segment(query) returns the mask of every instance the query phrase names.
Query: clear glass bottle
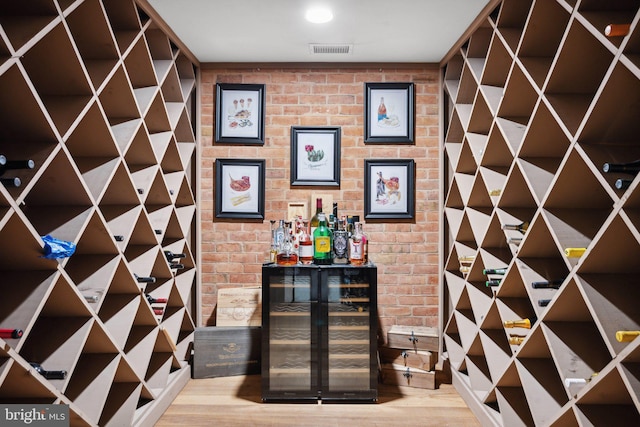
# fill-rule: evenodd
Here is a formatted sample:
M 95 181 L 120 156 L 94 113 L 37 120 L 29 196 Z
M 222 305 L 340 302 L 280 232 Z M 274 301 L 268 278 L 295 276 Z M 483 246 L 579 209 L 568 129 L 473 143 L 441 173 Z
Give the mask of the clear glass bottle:
M 278 265 L 294 265 L 298 263 L 298 256 L 293 246 L 292 238 L 292 234 L 290 228 L 292 223 L 287 222 L 285 226 L 284 235 L 282 243 L 279 248 L 277 256 L 276 261 Z
M 302 232 L 299 236 L 299 261 L 303 264 L 312 264 L 314 259 L 314 252 L 313 239 L 311 235 L 310 228 L 310 220 L 303 220 Z
M 283 242 L 284 242 L 285 232 L 284 220 L 280 218 L 279 223 L 279 224 L 275 231 L 275 241 L 276 249 L 279 253 L 280 252 Z
M 348 235 L 346 229 L 344 220 L 341 218 L 338 222 L 337 228 L 334 232 L 333 241 L 333 264 L 344 264 L 348 263 Z
M 313 263 L 321 265 L 328 265 L 332 264 L 332 257 L 331 253 L 333 245 L 333 238 L 331 230 L 328 227 L 326 217 L 324 213 L 320 212 L 318 215 L 318 226 L 313 233 L 314 252 Z
M 349 262 L 353 265 L 364 265 L 367 261 L 366 251 L 367 245 L 367 238 L 363 231 L 362 227 L 362 223 L 358 222 L 354 222 L 354 229 L 353 233 L 349 239 Z

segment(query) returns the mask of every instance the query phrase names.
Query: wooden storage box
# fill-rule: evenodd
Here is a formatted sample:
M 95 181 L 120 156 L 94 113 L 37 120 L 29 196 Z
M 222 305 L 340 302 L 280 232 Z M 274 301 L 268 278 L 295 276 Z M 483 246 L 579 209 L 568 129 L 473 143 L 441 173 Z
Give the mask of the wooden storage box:
M 407 326 L 394 325 L 389 330 L 387 334 L 387 347 L 402 349 L 430 351 L 438 353 L 439 349 L 439 334 L 437 329 L 429 327 Z
M 381 363 L 386 364 L 394 364 L 406 367 L 415 368 L 427 371 L 434 370 L 438 359 L 437 353 L 428 351 L 399 349 L 386 347 L 379 348 Z
M 218 294 L 216 313 L 216 326 L 261 326 L 262 307 L 262 294 L 261 287 L 253 288 L 231 288 L 219 289 Z
M 251 374 L 259 374 L 261 370 L 261 327 L 203 327 L 195 329 L 194 340 L 194 349 L 192 371 L 192 378 L 196 379 Z
M 428 371 L 420 369 L 407 367 L 396 364 L 382 364 L 382 383 L 389 385 L 408 386 L 410 387 L 428 389 L 437 389 L 436 376 L 436 371 Z

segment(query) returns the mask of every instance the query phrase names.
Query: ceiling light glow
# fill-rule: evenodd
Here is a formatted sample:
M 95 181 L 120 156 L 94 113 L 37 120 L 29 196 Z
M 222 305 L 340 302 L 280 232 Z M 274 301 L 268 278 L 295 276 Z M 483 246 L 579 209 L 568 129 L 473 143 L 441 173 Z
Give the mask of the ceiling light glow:
M 333 19 L 333 14 L 331 10 L 325 7 L 314 7 L 309 9 L 308 9 L 305 15 L 306 20 L 313 23 L 320 24 L 328 22 Z

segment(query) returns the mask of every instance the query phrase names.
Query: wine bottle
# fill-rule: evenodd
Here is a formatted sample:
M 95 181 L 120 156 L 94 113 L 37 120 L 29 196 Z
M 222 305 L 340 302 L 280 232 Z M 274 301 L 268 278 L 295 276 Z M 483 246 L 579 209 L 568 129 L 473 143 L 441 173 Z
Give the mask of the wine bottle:
M 519 345 L 524 341 L 525 337 L 522 336 L 510 335 L 508 339 L 510 345 Z
M 169 265 L 170 269 L 174 269 L 178 270 L 179 269 L 183 269 L 185 268 L 184 264 L 178 263 L 169 263 Z
M 507 240 L 508 245 L 509 244 L 520 245 L 523 239 L 521 238 L 516 238 L 512 237 Z
M 565 255 L 570 258 L 578 258 L 582 256 L 586 251 L 586 248 L 565 248 Z
M 468 274 L 471 270 L 471 267 L 467 266 L 460 266 L 459 269 L 460 272 L 464 274 Z
M 161 235 L 162 234 L 162 230 L 158 229 L 154 229 L 154 233 L 157 235 Z
M 21 186 L 21 179 L 17 177 L 12 177 L 14 178 L 0 178 L 0 183 L 1 183 L 6 187 L 16 187 L 16 188 Z
M 640 331 L 636 330 L 619 330 L 618 332 L 617 330 L 615 335 L 618 342 L 629 342 L 633 341 L 636 337 L 640 335 Z
M 507 269 L 506 267 L 504 268 L 497 268 L 483 269 L 483 274 L 487 275 L 491 275 L 493 274 L 498 275 L 502 275 L 506 274 Z
M 610 24 L 605 27 L 604 34 L 608 37 L 617 37 L 626 36 L 630 29 L 630 24 Z
M 493 189 L 489 191 L 489 196 L 500 196 L 502 191 L 502 189 Z
M 458 259 L 460 263 L 473 263 L 473 262 L 475 259 L 475 255 L 470 255 L 466 256 L 459 256 Z
M 512 320 L 504 321 L 504 324 L 503 322 L 505 328 L 517 328 L 515 327 L 521 328 L 530 329 L 533 323 L 534 324 L 536 320 L 535 318 L 529 319 L 531 318 L 523 318 L 525 319 Z
M 489 280 L 485 282 L 485 286 L 488 287 L 492 287 L 499 286 L 501 283 L 501 279 L 492 279 L 494 280 Z
M 113 236 L 116 242 L 123 242 L 125 238 L 124 237 L 123 235 L 115 235 Z
M 0 338 L 5 339 L 17 339 L 22 337 L 23 335 L 23 330 L 19 329 L 0 329 Z
M 640 159 L 635 161 L 627 163 L 603 163 L 603 172 L 608 173 L 625 173 L 631 175 L 637 175 L 640 170 Z
M 134 276 L 136 279 L 138 283 L 154 283 L 156 282 L 156 278 L 151 276 L 145 277 L 137 276 L 135 273 Z
M 87 302 L 92 303 L 97 303 L 99 300 L 99 296 L 97 295 L 84 295 L 84 298 Z
M 5 162 L 0 162 L 0 176 L 2 176 L 5 172 L 9 170 L 26 169 L 32 169 L 35 167 L 35 163 L 32 159 L 24 160 L 6 160 L 6 156 L 1 156 L 5 158 Z
M 538 301 L 538 305 L 541 307 L 546 307 L 551 301 L 551 299 L 539 299 Z
M 550 281 L 540 281 L 532 282 L 532 288 L 537 289 L 559 289 L 559 288 L 563 282 L 563 280 L 552 280 Z
M 144 189 L 142 188 L 137 188 L 137 193 L 141 195 L 144 194 Z
M 162 308 L 153 307 L 152 309 L 154 313 L 154 314 L 159 315 L 163 315 L 164 311 L 164 309 Z
M 165 249 L 164 254 L 168 262 L 171 262 L 176 259 L 186 258 L 186 254 L 184 253 L 174 253 L 170 251 L 166 250 Z
M 521 232 L 523 235 L 527 231 L 530 224 L 528 221 L 526 221 L 519 224 L 504 224 L 502 227 L 503 230 L 513 230 Z
M 614 184 L 615 188 L 619 190 L 626 189 L 631 185 L 632 181 L 632 180 L 621 179 L 617 179 Z
M 150 304 L 159 303 L 167 303 L 167 298 L 155 298 L 151 295 L 149 294 L 147 294 L 145 295 L 147 300 Z
M 47 379 L 65 379 L 68 371 L 63 370 L 59 370 L 55 371 L 51 370 L 46 370 L 38 363 L 30 362 L 30 364 L 34 369 L 37 372 Z

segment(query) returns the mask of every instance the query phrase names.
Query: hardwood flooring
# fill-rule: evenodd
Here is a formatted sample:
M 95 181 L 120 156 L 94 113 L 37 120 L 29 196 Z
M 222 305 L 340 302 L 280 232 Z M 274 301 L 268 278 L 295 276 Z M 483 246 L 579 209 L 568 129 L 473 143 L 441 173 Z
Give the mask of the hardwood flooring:
M 441 384 L 439 389 L 435 390 L 379 385 L 379 401 L 375 403 L 325 403 L 321 404 L 297 403 L 262 403 L 260 396 L 260 375 L 251 375 L 202 379 L 191 379 L 157 423 L 156 427 L 190 426 L 243 427 L 261 426 L 274 427 L 371 427 L 382 426 L 423 427 L 428 426 L 473 427 L 480 424 L 451 384 Z

